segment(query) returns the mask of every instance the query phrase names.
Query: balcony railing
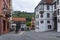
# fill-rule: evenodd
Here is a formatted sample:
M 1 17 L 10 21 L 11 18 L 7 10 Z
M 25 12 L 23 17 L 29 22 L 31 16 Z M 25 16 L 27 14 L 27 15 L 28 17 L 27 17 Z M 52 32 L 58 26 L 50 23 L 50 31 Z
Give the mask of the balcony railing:
M 6 17 L 11 17 L 11 14 L 7 14 L 9 13 L 5 14 Z
M 11 13 L 9 13 L 9 12 L 4 6 L 3 10 L 6 17 L 11 17 Z M 5 14 L 5 12 L 6 12 L 6 13 Z

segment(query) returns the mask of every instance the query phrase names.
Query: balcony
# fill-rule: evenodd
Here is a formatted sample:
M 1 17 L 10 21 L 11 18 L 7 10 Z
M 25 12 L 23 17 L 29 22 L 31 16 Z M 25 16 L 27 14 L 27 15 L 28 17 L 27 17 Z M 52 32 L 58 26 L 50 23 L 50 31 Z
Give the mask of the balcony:
M 11 17 L 11 13 L 4 7 L 3 10 L 6 18 L 7 17 Z
M 5 17 L 5 15 L 4 14 L 0 14 L 0 17 Z
M 6 17 L 11 17 L 11 14 L 7 14 L 9 13 L 5 14 Z

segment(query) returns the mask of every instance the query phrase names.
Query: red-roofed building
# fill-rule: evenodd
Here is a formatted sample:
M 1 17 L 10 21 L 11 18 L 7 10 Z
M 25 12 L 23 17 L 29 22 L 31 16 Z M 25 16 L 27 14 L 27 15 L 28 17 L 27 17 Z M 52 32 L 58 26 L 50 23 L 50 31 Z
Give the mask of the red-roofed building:
M 27 27 L 26 26 L 26 18 L 12 18 L 13 24 L 16 24 L 16 28 L 18 25 L 20 29 Z

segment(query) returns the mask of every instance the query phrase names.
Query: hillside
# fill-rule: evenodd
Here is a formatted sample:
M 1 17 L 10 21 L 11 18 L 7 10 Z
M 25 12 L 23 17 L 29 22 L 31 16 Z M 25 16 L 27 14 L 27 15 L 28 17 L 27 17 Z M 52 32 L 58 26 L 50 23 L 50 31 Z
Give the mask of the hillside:
M 33 18 L 35 14 L 33 13 L 22 12 L 18 11 L 14 11 L 13 16 L 14 17 L 24 17 L 28 19 L 26 20 L 31 20 L 32 18 L 32 16 Z

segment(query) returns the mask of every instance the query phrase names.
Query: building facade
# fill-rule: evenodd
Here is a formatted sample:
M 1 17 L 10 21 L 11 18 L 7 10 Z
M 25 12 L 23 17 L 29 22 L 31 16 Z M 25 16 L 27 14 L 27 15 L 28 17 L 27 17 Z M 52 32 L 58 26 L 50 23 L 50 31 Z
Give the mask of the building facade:
M 35 18 L 33 16 L 31 22 L 31 27 L 30 28 L 31 30 L 35 30 Z
M 4 34 L 9 32 L 9 28 L 10 22 L 9 22 L 11 15 L 11 7 L 12 5 L 11 4 L 12 0 L 0 0 L 0 34 Z
M 59 33 L 60 29 L 59 31 L 60 27 L 59 29 L 60 22 L 59 24 L 60 20 L 59 11 L 60 13 L 59 8 L 60 10 L 59 5 L 60 7 L 59 3 L 60 5 L 60 0 L 41 0 L 39 4 L 36 6 L 35 11 L 35 30 L 36 32 L 40 32 L 52 30 L 57 30 Z
M 22 18 L 14 17 L 16 18 L 13 17 L 12 19 L 13 23 L 11 23 L 16 25 L 16 29 L 19 30 L 22 29 L 20 30 L 25 30 L 27 26 L 26 25 L 26 18 Z M 17 29 L 17 28 L 18 28 L 19 29 Z

